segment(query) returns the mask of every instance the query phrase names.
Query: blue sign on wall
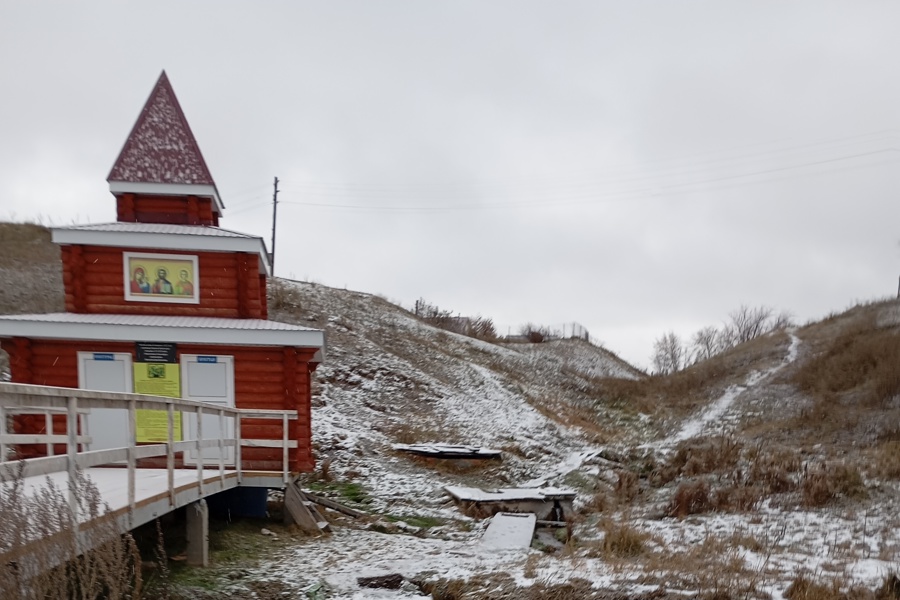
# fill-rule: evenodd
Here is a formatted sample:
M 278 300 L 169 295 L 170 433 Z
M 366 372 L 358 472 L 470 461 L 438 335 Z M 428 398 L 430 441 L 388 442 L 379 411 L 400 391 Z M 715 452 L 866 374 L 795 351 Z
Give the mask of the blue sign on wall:
M 217 357 L 215 356 L 198 356 L 197 358 L 197 362 L 202 363 L 217 363 Z
M 97 361 L 114 361 L 114 353 L 93 353 L 93 359 Z

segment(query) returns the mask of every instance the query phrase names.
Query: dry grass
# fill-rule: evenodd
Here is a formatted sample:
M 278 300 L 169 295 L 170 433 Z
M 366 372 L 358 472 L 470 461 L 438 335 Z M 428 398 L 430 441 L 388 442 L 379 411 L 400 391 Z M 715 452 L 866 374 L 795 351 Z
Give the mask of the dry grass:
M 0 286 L 0 314 L 60 312 L 64 309 L 64 300 L 62 280 L 62 269 L 59 248 L 51 242 L 49 229 L 38 225 L 26 224 L 0 223 L 0 276 L 3 280 L 3 286 Z
M 441 441 L 443 442 L 452 443 L 447 431 L 432 423 L 419 420 L 415 423 L 403 422 L 393 422 L 383 428 L 379 428 L 396 443 L 403 444 L 411 444 L 437 442 Z
M 801 470 L 802 464 L 799 452 L 794 449 L 759 444 L 748 451 L 746 457 L 749 465 L 747 475 L 749 484 L 762 487 L 770 494 L 783 493 L 793 491 L 797 485 L 797 479 L 796 475 Z
M 867 463 L 867 471 L 870 476 L 893 480 L 900 480 L 900 441 L 895 441 L 891 440 L 880 443 L 870 451 Z
M 619 471 L 617 481 L 614 490 L 615 498 L 620 502 L 625 503 L 629 503 L 636 499 L 641 492 L 639 476 L 635 473 L 631 471 Z
M 860 473 L 856 467 L 842 462 L 835 463 L 824 463 L 807 468 L 800 481 L 801 501 L 805 507 L 821 507 L 838 498 L 857 498 L 865 495 L 865 487 Z
M 657 583 L 671 586 L 677 584 L 685 588 L 699 591 L 697 598 L 729 600 L 756 598 L 755 582 L 757 574 L 749 568 L 742 557 L 740 547 L 730 539 L 709 535 L 699 543 L 677 545 L 676 550 L 663 550 L 648 557 L 645 567 Z
M 611 519 L 604 519 L 598 524 L 603 533 L 603 538 L 589 547 L 588 556 L 603 558 L 616 558 L 620 559 L 637 557 L 644 553 L 649 535 L 629 525 L 626 520 L 618 521 Z
M 21 477 L 0 484 L 0 597 L 28 599 L 66 598 L 118 600 L 141 597 L 140 557 L 131 535 L 119 536 L 115 522 L 108 516 L 108 507 L 103 506 L 98 489 L 85 477 L 79 474 L 74 483 L 79 512 L 89 517 L 93 525 L 76 529 L 66 496 L 49 481 L 33 496 L 25 495 Z M 79 546 L 91 548 L 86 552 L 78 553 Z
M 713 510 L 713 503 L 709 485 L 704 479 L 682 482 L 676 489 L 665 510 L 667 516 L 681 518 L 694 514 L 704 513 Z
M 658 485 L 663 485 L 683 476 L 690 477 L 714 473 L 723 473 L 733 470 L 742 456 L 743 444 L 732 436 L 711 436 L 693 438 L 683 442 L 677 447 L 675 452 L 665 465 L 659 466 L 652 475 L 653 482 Z
M 814 580 L 808 573 L 804 572 L 797 575 L 784 593 L 784 597 L 788 600 L 900 600 L 900 579 L 896 573 L 887 573 L 878 588 L 870 590 L 848 581 L 845 577 L 835 576 L 820 580 Z
M 897 430 L 896 422 L 900 422 L 900 335 L 900 327 L 896 323 L 896 302 L 857 307 L 842 315 L 805 328 L 800 334 L 811 351 L 811 357 L 797 367 L 789 381 L 807 396 L 809 403 L 797 414 L 774 424 L 780 429 L 790 431 L 795 441 L 821 443 L 824 439 L 841 446 L 873 444 L 891 437 Z
M 267 294 L 268 310 L 273 313 L 294 312 L 301 309 L 301 305 L 302 295 L 296 285 L 288 281 L 273 277 L 267 280 Z
M 793 380 L 800 389 L 823 401 L 834 400 L 836 395 L 855 390 L 855 400 L 864 405 L 878 407 L 900 394 L 900 371 L 897 367 L 900 362 L 900 332 L 893 326 L 886 328 L 879 327 L 877 312 L 871 311 L 848 324 L 841 333 L 830 340 L 823 351 L 804 364 L 795 374 Z
M 636 593 L 625 596 L 620 592 L 594 588 L 592 583 L 585 579 L 573 578 L 563 583 L 555 583 L 539 580 L 527 587 L 520 587 L 510 575 L 503 573 L 476 576 L 467 580 L 457 579 L 442 579 L 432 582 L 420 582 L 419 587 L 434 600 L 626 600 L 674 600 L 683 596 L 671 595 L 661 590 L 643 593 Z

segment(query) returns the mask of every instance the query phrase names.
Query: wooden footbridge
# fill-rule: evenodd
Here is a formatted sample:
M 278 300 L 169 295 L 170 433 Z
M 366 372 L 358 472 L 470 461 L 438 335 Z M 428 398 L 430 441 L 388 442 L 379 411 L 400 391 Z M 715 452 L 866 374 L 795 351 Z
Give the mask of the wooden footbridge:
M 290 421 L 298 418 L 296 411 L 236 409 L 207 403 L 143 395 L 0 383 L 0 495 L 0 502 L 6 501 L 15 486 L 23 497 L 35 497 L 50 484 L 66 496 L 75 533 L 90 530 L 95 520 L 113 521 L 121 534 L 181 507 L 192 505 L 187 512 L 189 564 L 205 565 L 208 561 L 208 511 L 204 498 L 237 487 L 292 488 L 288 452 L 298 444 L 288 436 Z M 126 413 L 129 443 L 124 447 L 95 449 L 90 429 L 92 411 L 111 411 Z M 242 468 L 242 448 L 281 448 L 283 460 L 281 471 L 255 471 Z M 282 439 L 244 439 L 241 434 L 241 424 L 244 419 L 268 419 L 281 426 Z M 156 416 L 156 423 L 165 423 L 164 441 L 139 444 L 137 440 L 139 414 Z M 97 489 L 101 502 L 109 507 L 101 514 L 85 512 L 77 483 L 86 479 Z M 40 539 L 19 540 L 15 548 L 0 544 L 0 563 L 6 564 L 14 550 L 18 561 L 27 554 L 28 545 L 39 547 Z M 40 433 L 17 433 L 12 423 L 25 417 L 45 423 Z M 89 536 L 84 536 L 79 551 L 90 545 Z M 179 420 L 189 423 L 178 436 Z

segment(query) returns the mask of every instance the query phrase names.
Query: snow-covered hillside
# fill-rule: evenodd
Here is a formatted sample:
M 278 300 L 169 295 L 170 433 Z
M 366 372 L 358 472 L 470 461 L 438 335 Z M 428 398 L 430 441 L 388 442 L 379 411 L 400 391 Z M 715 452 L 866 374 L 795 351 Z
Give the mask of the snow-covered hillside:
M 330 512 L 333 534 L 313 539 L 273 522 L 265 523 L 278 537 L 258 535 L 248 556 L 220 546 L 199 585 L 193 575 L 181 582 L 183 596 L 198 598 L 316 598 L 323 599 L 409 598 L 519 600 L 596 598 L 622 600 L 737 599 L 900 599 L 900 390 L 900 310 L 896 301 L 865 305 L 794 330 L 771 333 L 670 377 L 647 377 L 605 350 L 576 339 L 536 344 L 493 344 L 436 329 L 379 296 L 308 283 L 272 282 L 270 318 L 325 329 L 328 349 L 314 380 L 313 435 L 318 468 L 303 484 L 369 514 L 359 521 Z M 446 484 L 491 488 L 524 485 L 566 486 L 578 491 L 565 545 L 545 533 L 531 550 L 499 551 L 479 544 L 486 523 L 463 516 L 441 490 Z M 0 263 L 14 281 L 28 281 L 28 273 L 42 273 L 40 280 L 21 287 L 36 300 L 0 293 L 0 311 L 60 299 L 57 258 L 39 235 L 28 250 Z M 394 450 L 392 444 L 415 442 L 474 443 L 502 450 L 503 460 L 458 466 L 419 458 Z M 357 576 L 400 573 L 407 581 L 399 590 L 359 588 Z
M 561 340 L 545 344 L 493 344 L 431 327 L 408 312 L 377 296 L 306 283 L 284 282 L 296 290 L 301 308 L 273 312 L 272 318 L 326 328 L 328 345 L 326 362 L 318 369 L 314 397 L 314 441 L 320 462 L 327 459 L 334 474 L 357 473 L 378 503 L 406 503 L 420 508 L 423 498 L 434 497 L 443 502 L 440 487 L 456 481 L 401 456 L 390 448 L 396 442 L 444 442 L 482 445 L 503 449 L 507 457 L 501 465 L 484 474 L 489 484 L 521 482 L 537 475 L 569 455 L 588 447 L 583 430 L 565 424 L 565 414 L 553 415 L 554 407 L 591 403 L 595 377 L 602 375 L 635 378 L 638 372 L 607 351 L 580 340 Z
M 789 382 L 802 363 L 819 354 L 828 336 L 815 327 L 775 334 L 733 351 L 705 374 L 685 405 L 697 407 L 677 421 L 664 405 L 653 415 L 608 400 L 601 375 L 640 377 L 612 355 L 579 341 L 499 346 L 439 331 L 379 297 L 309 284 L 296 284 L 302 308 L 291 317 L 327 328 L 331 355 L 320 370 L 314 419 L 320 459 L 330 458 L 331 478 L 363 487 L 371 513 L 416 523 L 431 520 L 439 525 L 402 526 L 391 535 L 345 523 L 332 537 L 293 545 L 266 565 L 280 582 L 294 566 L 318 575 L 304 580 L 308 584 L 324 583 L 330 598 L 418 597 L 418 588 L 377 592 L 357 588 L 356 576 L 398 572 L 410 579 L 425 574 L 436 580 L 469 579 L 469 599 L 496 588 L 496 598 L 512 598 L 582 578 L 594 582 L 595 597 L 613 597 L 611 589 L 625 594 L 616 598 L 671 598 L 722 591 L 721 598 L 783 598 L 792 584 L 809 584 L 813 599 L 822 581 L 858 595 L 877 587 L 900 559 L 900 490 L 895 479 L 872 478 L 844 448 L 806 442 L 792 446 L 787 428 L 811 401 Z M 478 545 L 484 522 L 470 524 L 448 501 L 441 486 L 460 483 L 488 488 L 500 485 L 567 485 L 579 490 L 574 542 L 557 552 L 497 552 Z M 389 445 L 394 442 L 442 441 L 491 445 L 505 450 L 503 465 L 471 471 L 446 469 L 394 452 Z M 821 504 L 808 500 L 809 486 L 832 469 L 839 473 L 864 473 L 857 486 L 838 489 Z M 693 491 L 703 506 L 685 509 L 687 519 L 677 515 L 681 490 Z M 616 548 L 617 536 L 632 537 L 634 555 Z M 580 421 L 589 406 L 599 424 Z M 659 384 L 660 404 L 666 404 L 665 380 Z M 893 316 L 893 305 L 877 310 Z

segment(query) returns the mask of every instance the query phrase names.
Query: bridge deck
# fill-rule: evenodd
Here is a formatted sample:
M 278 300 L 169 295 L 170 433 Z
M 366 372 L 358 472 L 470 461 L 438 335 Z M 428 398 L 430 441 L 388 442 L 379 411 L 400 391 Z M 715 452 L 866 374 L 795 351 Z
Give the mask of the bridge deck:
M 289 455 L 299 444 L 289 437 L 289 422 L 298 418 L 297 411 L 236 409 L 198 402 L 151 396 L 0 383 L 0 500 L 7 503 L 25 500 L 21 526 L 26 533 L 11 546 L 0 539 L 0 561 L 29 552 L 40 552 L 37 536 L 56 535 L 34 525 L 34 519 L 56 523 L 59 515 L 41 515 L 40 506 L 48 502 L 42 494 L 51 484 L 68 507 L 64 520 L 75 525 L 79 553 L 92 544 L 88 531 L 94 526 L 114 520 L 118 534 L 140 526 L 162 515 L 228 489 L 239 487 L 283 488 L 291 478 Z M 129 439 L 125 447 L 95 449 L 84 419 L 93 410 L 120 410 L 126 417 Z M 140 446 L 136 440 L 137 416 L 139 410 L 156 411 L 165 425 L 164 441 Z M 244 468 L 242 457 L 244 448 L 272 448 L 281 454 L 281 471 L 252 471 Z M 281 430 L 281 439 L 248 439 L 240 435 L 244 419 L 268 419 Z M 9 433 L 14 416 L 35 415 L 46 425 L 41 432 Z M 19 446 L 45 447 L 47 456 L 16 460 Z M 197 428 L 176 432 L 176 413 L 192 415 Z M 141 460 L 151 458 L 166 464 L 164 468 L 139 468 Z M 203 419 L 217 420 L 220 426 L 203 435 Z M 202 467 L 181 468 L 181 461 L 191 455 Z M 85 502 L 92 494 L 95 487 L 100 505 L 93 510 Z M 55 431 L 54 418 L 65 421 L 64 432 Z M 18 486 L 25 498 L 8 492 Z M 65 454 L 53 453 L 61 445 L 65 447 Z M 69 485 L 83 481 L 82 475 L 91 485 Z
M 166 469 L 136 469 L 135 473 L 134 510 L 126 526 L 137 527 L 165 513 L 215 493 L 236 487 L 238 483 L 237 471 L 227 470 L 220 474 L 218 470 L 203 469 L 202 474 L 202 490 L 197 470 L 191 469 L 177 469 L 173 472 L 174 498 L 170 498 L 168 473 Z M 107 505 L 111 514 L 118 517 L 127 514 L 129 506 L 128 479 L 128 469 L 96 467 L 84 470 L 83 473 L 97 489 L 103 502 Z M 65 496 L 68 489 L 68 475 L 63 471 L 41 476 L 31 476 L 23 479 L 23 492 L 28 496 L 35 496 L 50 483 Z M 86 514 L 78 516 L 81 522 L 87 522 Z

